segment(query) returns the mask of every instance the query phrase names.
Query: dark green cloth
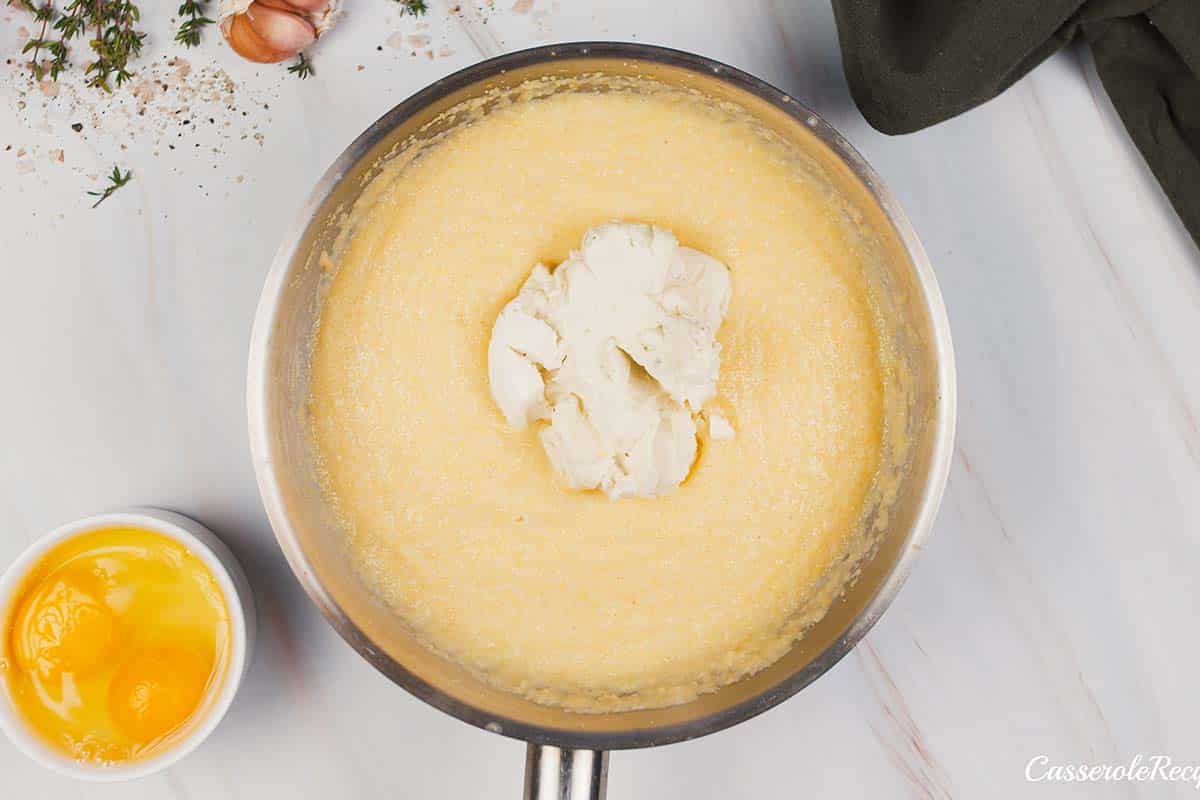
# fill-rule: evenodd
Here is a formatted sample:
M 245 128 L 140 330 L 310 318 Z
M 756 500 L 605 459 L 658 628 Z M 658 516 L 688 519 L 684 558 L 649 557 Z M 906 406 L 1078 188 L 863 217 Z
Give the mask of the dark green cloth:
M 1092 49 L 1099 76 L 1131 136 L 1195 240 L 1200 244 L 1200 0 L 832 0 L 847 78 L 855 100 L 869 123 L 888 134 L 908 133 L 955 116 L 998 95 L 1049 56 L 1080 36 Z

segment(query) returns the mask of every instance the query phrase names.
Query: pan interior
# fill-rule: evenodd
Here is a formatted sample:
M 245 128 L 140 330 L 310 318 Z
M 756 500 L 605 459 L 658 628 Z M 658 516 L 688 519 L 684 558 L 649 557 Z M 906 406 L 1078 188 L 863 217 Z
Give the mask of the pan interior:
M 285 279 L 280 282 L 265 360 L 262 407 L 274 485 L 265 488 L 277 535 L 306 587 L 345 638 L 385 673 L 426 700 L 470 722 L 516 736 L 554 744 L 610 749 L 686 738 L 731 723 L 780 700 L 828 668 L 873 620 L 872 608 L 908 546 L 915 520 L 927 501 L 940 397 L 937 352 L 923 288 L 903 234 L 864 177 L 865 168 L 839 149 L 839 140 L 817 119 L 760 86 L 675 63 L 602 57 L 594 52 L 547 59 L 435 88 L 381 121 L 340 163 L 345 173 L 318 202 L 303 235 L 289 255 Z M 392 159 L 408 157 L 473 116 L 510 101 L 533 86 L 566 91 L 599 91 L 621 77 L 653 81 L 740 106 L 816 162 L 857 213 L 873 238 L 876 293 L 888 345 L 903 367 L 889 372 L 887 390 L 896 401 L 884 492 L 872 504 L 867 528 L 874 533 L 856 554 L 857 578 L 784 657 L 756 674 L 687 703 L 649 710 L 582 714 L 534 702 L 483 683 L 465 669 L 422 646 L 396 615 L 362 584 L 346 557 L 340 525 L 322 498 L 307 419 L 309 352 L 331 263 L 350 232 L 350 211 Z

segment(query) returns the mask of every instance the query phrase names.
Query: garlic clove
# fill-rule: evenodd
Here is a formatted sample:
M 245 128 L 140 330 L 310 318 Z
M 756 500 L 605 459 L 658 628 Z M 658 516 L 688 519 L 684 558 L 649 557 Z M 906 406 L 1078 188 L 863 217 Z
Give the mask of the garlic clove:
M 219 10 L 220 28 L 233 49 L 248 60 L 263 63 L 273 63 L 293 57 L 310 45 L 336 21 L 343 0 L 221 0 Z
M 316 39 L 316 32 L 311 22 L 306 19 L 291 12 L 270 7 L 258 0 L 247 11 L 245 16 L 254 30 L 270 47 L 294 55 L 308 46 Z
M 305 17 L 315 28 L 318 37 L 334 24 L 341 11 L 342 0 L 254 0 L 255 2 L 283 10 L 289 10 L 293 13 Z
M 273 5 L 277 7 L 289 7 L 294 10 L 305 13 L 311 18 L 315 18 L 322 14 L 331 3 L 330 0 L 258 0 L 258 2 L 263 2 L 269 5 Z
M 245 58 L 260 63 L 274 63 L 293 57 L 315 41 L 317 33 L 313 25 L 305 18 L 282 8 L 266 5 L 273 0 L 255 0 L 246 7 L 245 12 L 225 18 L 222 22 L 222 30 L 233 49 Z
M 269 48 L 254 31 L 244 16 L 227 17 L 221 24 L 221 30 L 232 49 L 245 59 L 259 63 L 273 63 L 283 58 L 278 58 L 277 53 Z
M 260 63 L 273 63 L 273 54 L 253 31 L 248 22 L 243 15 L 229 16 L 221 21 L 220 28 L 222 33 L 232 49 L 244 58 Z

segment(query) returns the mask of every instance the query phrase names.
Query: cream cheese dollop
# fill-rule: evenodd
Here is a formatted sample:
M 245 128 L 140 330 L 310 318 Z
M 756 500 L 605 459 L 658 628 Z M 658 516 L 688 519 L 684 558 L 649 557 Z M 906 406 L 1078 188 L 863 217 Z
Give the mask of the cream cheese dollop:
M 614 222 L 588 230 L 580 247 L 554 270 L 538 263 L 516 297 L 503 308 L 493 327 L 487 358 L 491 393 L 509 425 L 519 429 L 542 422 L 538 436 L 554 468 L 573 489 L 599 489 L 614 498 L 655 496 L 672 490 L 684 480 L 697 456 L 697 422 L 702 409 L 716 396 L 720 348 L 715 337 L 729 305 L 731 286 L 727 266 L 702 252 L 681 246 L 672 232 L 642 224 Z M 734 435 L 726 423 L 720 439 Z

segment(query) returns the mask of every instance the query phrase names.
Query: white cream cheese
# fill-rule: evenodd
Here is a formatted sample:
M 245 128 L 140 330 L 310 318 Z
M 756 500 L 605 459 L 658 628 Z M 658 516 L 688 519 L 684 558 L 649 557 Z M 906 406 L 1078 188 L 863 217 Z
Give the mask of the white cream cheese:
M 722 440 L 734 438 L 735 433 L 734 429 L 725 416 L 718 411 L 713 411 L 708 413 L 709 433 L 710 437 L 715 440 Z
M 730 278 L 726 266 L 706 254 L 681 246 L 670 231 L 639 224 L 614 222 L 588 230 L 580 247 L 553 271 L 538 263 L 516 297 L 502 309 L 494 325 L 488 351 L 490 388 L 494 399 L 510 425 L 519 428 L 545 421 L 538 435 L 552 464 L 572 488 L 601 490 L 614 498 L 658 495 L 676 488 L 687 475 L 697 455 L 697 420 L 702 407 L 716 395 L 720 347 L 715 338 L 730 301 Z M 734 430 L 725 422 L 716 438 L 729 438 Z

